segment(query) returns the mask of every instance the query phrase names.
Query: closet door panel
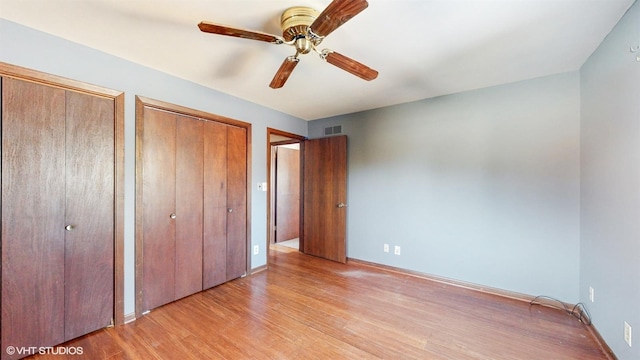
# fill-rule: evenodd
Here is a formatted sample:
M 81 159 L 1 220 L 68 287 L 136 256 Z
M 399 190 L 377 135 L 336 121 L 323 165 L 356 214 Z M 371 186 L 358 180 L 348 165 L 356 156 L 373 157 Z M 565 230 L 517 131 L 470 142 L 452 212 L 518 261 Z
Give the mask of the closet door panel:
M 109 325 L 113 317 L 114 291 L 114 140 L 114 100 L 67 91 L 66 106 L 66 225 L 70 227 L 66 230 L 65 249 L 66 254 L 65 269 L 65 340 L 69 340 Z
M 176 135 L 176 115 L 167 112 L 144 108 L 144 128 L 142 156 L 143 166 L 143 240 L 143 311 L 158 307 L 175 300 L 175 220 L 171 217 L 176 211 L 175 205 Z
M 247 270 L 247 248 L 246 244 L 247 234 L 246 212 L 247 210 L 246 206 L 238 206 L 232 211 L 234 212 L 228 214 L 227 223 L 227 257 L 226 261 L 227 265 L 227 280 L 235 279 L 244 275 Z
M 227 208 L 213 208 L 205 210 L 207 214 L 205 222 L 205 235 L 203 241 L 203 289 L 207 289 L 225 282 L 227 267 L 226 261 L 227 247 L 226 240 L 227 232 L 226 228 L 227 216 Z
M 227 165 L 227 181 L 228 185 L 227 198 L 227 207 L 233 211 L 228 213 L 227 228 L 227 280 L 238 278 L 246 273 L 247 255 L 247 235 L 246 231 L 247 225 L 247 203 L 247 185 L 246 181 L 247 175 L 247 163 L 246 156 L 247 152 L 246 133 L 246 129 L 229 126 L 227 129 L 228 138 Z
M 204 125 L 204 205 L 203 264 L 203 290 L 220 284 L 226 281 L 227 228 L 226 224 L 228 211 L 226 202 L 227 186 L 227 126 L 207 121 Z
M 178 117 L 176 139 L 176 220 L 176 299 L 190 295 L 202 290 L 202 264 L 203 210 L 203 122 L 197 119 L 184 117 Z
M 2 325 L 1 334 L 3 346 L 51 346 L 64 341 L 64 214 L 65 178 L 64 174 L 65 91 L 9 78 L 2 78 L 2 273 Z
M 228 151 L 227 155 L 228 157 L 227 180 L 228 184 L 227 199 L 228 205 L 233 206 L 246 206 L 247 198 L 247 156 L 246 129 L 228 126 Z

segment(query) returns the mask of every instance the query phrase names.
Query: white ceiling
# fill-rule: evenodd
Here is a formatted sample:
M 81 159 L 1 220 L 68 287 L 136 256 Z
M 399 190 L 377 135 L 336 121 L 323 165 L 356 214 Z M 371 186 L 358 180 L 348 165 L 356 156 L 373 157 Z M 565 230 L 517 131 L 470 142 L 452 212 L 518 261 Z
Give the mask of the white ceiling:
M 322 11 L 331 0 L 0 0 L 0 17 L 76 42 L 306 120 L 310 120 L 348 113 L 575 70 L 581 66 L 635 0 L 369 0 L 369 7 L 327 37 L 319 48 L 330 48 L 380 71 L 377 79 L 367 82 L 324 62 L 313 53 L 304 56 L 283 88 L 274 91 L 268 85 L 283 60 L 294 53 L 293 47 L 203 33 L 195 26 L 203 20 L 280 35 L 279 15 L 290 6 L 310 6 Z

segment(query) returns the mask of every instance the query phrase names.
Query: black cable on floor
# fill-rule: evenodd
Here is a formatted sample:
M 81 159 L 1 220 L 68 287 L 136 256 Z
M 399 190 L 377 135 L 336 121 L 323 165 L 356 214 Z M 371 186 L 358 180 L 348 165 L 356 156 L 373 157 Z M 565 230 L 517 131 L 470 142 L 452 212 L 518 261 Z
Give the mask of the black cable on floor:
M 578 303 L 571 309 L 568 308 L 565 303 L 557 299 L 547 296 L 541 295 L 536 297 L 530 301 L 529 306 L 536 305 L 543 305 L 552 307 L 557 309 L 564 310 L 567 314 L 572 316 L 579 320 L 582 323 L 586 325 L 591 325 L 590 314 L 583 303 Z M 544 299 L 550 300 L 557 303 L 562 306 L 552 306 L 551 304 L 543 303 L 537 300 Z

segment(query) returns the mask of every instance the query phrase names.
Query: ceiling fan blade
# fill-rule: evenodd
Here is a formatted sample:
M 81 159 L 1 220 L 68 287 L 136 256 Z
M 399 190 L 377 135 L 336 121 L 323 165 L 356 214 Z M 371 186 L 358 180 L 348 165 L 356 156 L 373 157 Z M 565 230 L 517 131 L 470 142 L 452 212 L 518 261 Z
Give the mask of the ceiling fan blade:
M 322 50 L 322 58 L 331 64 L 346 71 L 363 79 L 369 81 L 375 79 L 378 75 L 378 71 L 375 70 L 361 63 L 339 53 L 329 50 Z
M 285 83 L 300 60 L 294 56 L 288 56 L 284 61 L 278 70 L 271 82 L 269 86 L 274 89 L 281 88 Z
M 282 38 L 271 34 L 261 32 L 242 29 L 229 27 L 227 26 L 204 21 L 203 21 L 198 24 L 199 29 L 203 32 L 229 36 L 242 38 L 261 41 L 272 43 L 280 44 L 283 42 Z
M 333 0 L 322 12 L 309 27 L 313 33 L 320 37 L 325 37 L 369 6 L 366 0 Z

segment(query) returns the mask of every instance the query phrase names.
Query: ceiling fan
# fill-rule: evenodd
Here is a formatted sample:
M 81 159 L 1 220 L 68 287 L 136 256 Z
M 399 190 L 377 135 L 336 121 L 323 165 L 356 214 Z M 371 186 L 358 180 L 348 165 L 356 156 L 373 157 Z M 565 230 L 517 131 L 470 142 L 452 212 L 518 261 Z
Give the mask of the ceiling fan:
M 270 83 L 270 87 L 274 89 L 281 88 L 285 83 L 300 60 L 299 55 L 315 52 L 325 61 L 367 81 L 375 79 L 378 75 L 377 71 L 348 57 L 329 49 L 318 50 L 317 47 L 326 36 L 368 7 L 367 0 L 334 0 L 320 13 L 313 8 L 300 6 L 289 8 L 283 12 L 281 19 L 282 37 L 266 33 L 230 27 L 210 22 L 203 21 L 198 24 L 199 29 L 204 32 L 267 42 L 275 44 L 287 44 L 295 47 L 296 51 L 295 55 L 289 56 L 285 59 Z

